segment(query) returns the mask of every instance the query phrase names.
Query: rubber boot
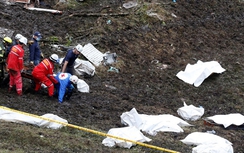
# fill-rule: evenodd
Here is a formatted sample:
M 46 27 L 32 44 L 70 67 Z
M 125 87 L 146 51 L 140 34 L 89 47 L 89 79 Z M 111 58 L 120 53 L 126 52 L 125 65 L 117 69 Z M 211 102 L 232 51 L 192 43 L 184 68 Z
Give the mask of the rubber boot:
M 17 92 L 18 96 L 22 96 L 22 91 L 19 91 Z

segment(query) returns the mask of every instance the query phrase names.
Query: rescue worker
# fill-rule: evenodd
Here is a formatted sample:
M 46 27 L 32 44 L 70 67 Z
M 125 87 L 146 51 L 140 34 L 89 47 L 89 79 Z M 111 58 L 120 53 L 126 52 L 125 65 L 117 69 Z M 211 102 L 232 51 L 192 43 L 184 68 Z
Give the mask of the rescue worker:
M 22 34 L 16 34 L 13 42 L 13 45 L 15 45 L 19 44 L 19 39 L 24 36 L 20 35 Z
M 41 60 L 42 53 L 41 52 L 40 47 L 38 42 L 40 41 L 42 37 L 40 33 L 39 32 L 35 32 L 33 35 L 33 37 L 29 45 L 29 51 L 30 53 L 29 58 L 30 64 L 35 66 L 39 64 Z
M 58 63 L 59 58 L 57 54 L 53 54 L 48 58 L 46 58 L 40 63 L 36 66 L 35 67 L 32 72 L 32 75 L 34 79 L 35 85 L 35 91 L 39 91 L 40 87 L 41 89 L 41 84 L 44 84 L 48 89 L 48 93 L 49 97 L 52 97 L 54 93 L 54 84 L 57 84 L 58 82 L 55 78 L 53 73 L 54 67 L 54 63 Z
M 3 41 L 4 49 L 5 47 L 4 51 L 5 49 L 4 57 L 6 58 L 8 55 L 13 45 L 12 43 L 12 39 L 9 37 L 4 37 Z
M 83 49 L 82 45 L 79 44 L 73 49 L 68 50 L 68 51 L 65 57 L 62 62 L 62 67 L 61 72 L 66 73 L 64 72 L 72 74 L 73 76 L 74 72 L 74 63 L 76 59 L 77 59 L 79 55 L 82 51 Z
M 8 37 L 4 37 L 2 41 L 0 43 L 0 76 L 1 82 L 4 78 L 4 74 L 5 62 L 7 49 L 9 50 L 12 43 L 12 39 Z
M 3 85 L 7 85 L 9 81 L 9 76 L 8 74 L 5 78 L 5 74 L 4 70 L 6 70 L 6 62 L 5 62 L 8 55 L 13 45 L 12 40 L 10 37 L 4 37 L 3 41 L 0 42 L 0 77 L 1 85 L 0 83 L 1 87 Z
M 27 38 L 23 37 L 19 39 L 19 44 L 12 47 L 7 59 L 7 68 L 10 76 L 9 87 L 9 92 L 11 91 L 13 86 L 16 85 L 16 90 L 18 95 L 21 96 L 22 94 L 22 81 L 21 72 L 23 71 L 24 67 L 23 61 L 24 53 L 24 48 L 23 50 L 24 45 L 27 45 Z
M 74 85 L 73 87 L 72 83 L 76 84 L 78 81 L 78 77 L 74 75 L 72 75 L 69 73 L 58 73 L 55 77 L 58 81 L 59 83 L 55 85 L 56 91 L 56 95 L 57 93 L 59 103 L 62 103 L 65 96 L 66 100 L 69 100 L 72 95 L 74 89 Z
M 10 51 L 13 46 L 19 44 L 19 39 L 24 36 L 20 35 L 22 34 L 16 34 L 16 35 L 13 41 L 9 46 L 5 53 L 6 58 L 7 58 Z

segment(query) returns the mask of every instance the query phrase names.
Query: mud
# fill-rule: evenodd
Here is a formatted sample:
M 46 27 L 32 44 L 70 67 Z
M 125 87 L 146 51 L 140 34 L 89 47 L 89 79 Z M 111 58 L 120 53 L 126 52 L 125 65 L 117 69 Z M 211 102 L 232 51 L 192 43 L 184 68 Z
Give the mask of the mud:
M 239 113 L 244 114 L 243 87 L 243 69 L 244 21 L 244 3 L 240 0 L 220 0 L 216 1 L 208 0 L 182 0 L 175 3 L 164 0 L 147 1 L 141 2 L 139 6 L 131 9 L 124 9 L 121 5 L 124 1 L 117 1 L 107 0 L 102 2 L 88 1 L 80 3 L 75 10 L 62 5 L 56 5 L 55 1 L 47 1 L 48 7 L 64 10 L 62 15 L 34 11 L 30 11 L 23 8 L 23 4 L 5 5 L 0 1 L 0 26 L 14 30 L 30 39 L 34 31 L 39 30 L 43 35 L 43 42 L 41 48 L 47 58 L 52 52 L 63 56 L 66 52 L 57 52 L 48 46 L 53 43 L 49 38 L 53 36 L 58 38 L 55 43 L 66 45 L 71 45 L 92 43 L 98 49 L 104 53 L 108 51 L 117 53 L 118 61 L 114 66 L 120 69 L 120 73 L 108 72 L 108 67 L 103 66 L 97 67 L 95 76 L 91 78 L 82 78 L 90 85 L 91 93 L 80 93 L 76 91 L 69 101 L 59 104 L 57 99 L 49 99 L 45 89 L 35 94 L 28 79 L 24 78 L 23 97 L 18 97 L 15 92 L 8 93 L 7 87 L 0 88 L 1 105 L 15 109 L 39 115 L 47 113 L 52 113 L 67 119 L 70 123 L 82 126 L 92 126 L 104 132 L 112 128 L 121 127 L 120 116 L 123 112 L 136 108 L 139 113 L 155 115 L 164 114 L 171 114 L 177 116 L 177 109 L 183 105 L 182 98 L 189 104 L 205 107 L 204 117 L 220 114 Z M 203 132 L 214 129 L 218 135 L 227 139 L 232 142 L 235 153 L 242 153 L 244 149 L 242 141 L 244 137 L 243 130 L 225 129 L 221 126 L 208 126 L 203 124 L 203 119 L 196 122 L 190 122 L 194 127 L 184 129 L 185 133 L 159 133 L 150 144 L 162 146 L 183 152 L 191 152 L 191 147 L 178 142 L 193 131 Z M 189 63 L 194 64 L 197 60 L 208 61 L 217 60 L 227 71 L 219 75 L 213 75 L 204 81 L 202 85 L 197 88 L 181 81 L 175 75 Z M 144 12 L 151 9 L 159 14 L 162 20 L 156 17 L 150 17 Z M 28 61 L 28 49 L 26 55 L 25 61 Z M 109 85 L 116 88 L 109 88 L 104 85 Z M 109 19 L 112 24 L 106 24 Z M 111 13 L 115 15 L 105 15 Z

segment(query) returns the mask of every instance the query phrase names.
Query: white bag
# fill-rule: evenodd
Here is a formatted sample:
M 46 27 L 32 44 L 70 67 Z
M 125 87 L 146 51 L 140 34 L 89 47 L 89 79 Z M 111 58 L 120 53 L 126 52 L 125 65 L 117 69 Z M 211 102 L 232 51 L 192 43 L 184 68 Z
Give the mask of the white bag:
M 79 92 L 88 93 L 89 93 L 89 89 L 90 91 L 89 86 L 84 80 L 79 79 L 77 83 L 77 88 Z
M 178 115 L 182 117 L 183 119 L 188 120 L 195 121 L 202 117 L 202 116 L 204 113 L 204 108 L 202 107 L 196 107 L 192 105 L 190 105 L 188 106 L 184 101 L 184 106 L 178 109 L 177 111 Z

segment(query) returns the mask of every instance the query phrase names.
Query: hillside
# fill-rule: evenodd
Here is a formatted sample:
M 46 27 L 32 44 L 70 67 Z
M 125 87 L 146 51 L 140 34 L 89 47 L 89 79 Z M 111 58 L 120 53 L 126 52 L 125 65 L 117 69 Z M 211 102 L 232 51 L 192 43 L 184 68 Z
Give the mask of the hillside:
M 38 94 L 34 94 L 28 79 L 24 78 L 23 96 L 19 97 L 14 92 L 8 93 L 8 87 L 0 87 L 0 105 L 38 115 L 52 113 L 66 119 L 70 123 L 106 133 L 111 128 L 123 127 L 120 121 L 120 115 L 134 108 L 140 113 L 149 115 L 170 114 L 178 116 L 177 109 L 183 106 L 183 100 L 188 104 L 192 104 L 196 106 L 203 106 L 205 110 L 204 117 L 220 114 L 239 113 L 244 114 L 243 62 L 244 28 L 244 0 L 220 0 L 216 1 L 208 0 L 180 0 L 175 3 L 164 0 L 138 0 L 138 6 L 126 10 L 122 5 L 125 1 L 103 0 L 86 0 L 82 2 L 73 2 L 67 6 L 62 4 L 56 5 L 55 1 L 47 0 L 46 5 L 41 7 L 63 10 L 63 14 L 54 14 L 45 12 L 31 11 L 23 8 L 24 4 L 6 5 L 0 0 L 0 27 L 8 28 L 25 36 L 30 39 L 34 31 L 39 30 L 43 35 L 43 42 L 41 48 L 47 58 L 52 52 L 63 56 L 66 52 L 58 52 L 50 48 L 51 44 L 71 45 L 92 43 L 95 47 L 103 53 L 109 51 L 118 54 L 118 62 L 112 66 L 120 69 L 120 73 L 108 72 L 109 67 L 102 66 L 96 67 L 96 74 L 90 78 L 82 78 L 89 84 L 91 92 L 86 94 L 76 91 L 69 101 L 59 104 L 56 99 L 48 99 L 46 88 Z M 120 148 L 109 148 L 102 145 L 103 137 L 68 127 L 58 130 L 43 129 L 35 126 L 1 122 L 0 152 L 58 152 L 62 153 L 75 152 L 146 152 L 161 152 L 156 150 L 140 146 L 136 146 L 129 150 Z M 244 137 L 243 130 L 227 129 L 221 126 L 206 126 L 201 118 L 200 120 L 193 122 L 188 122 L 196 126 L 184 128 L 184 133 L 161 132 L 154 137 L 146 135 L 153 140 L 149 144 L 174 150 L 184 153 L 190 153 L 193 146 L 187 146 L 179 141 L 194 131 L 203 132 L 215 129 L 216 134 L 232 142 L 235 153 L 242 153 L 244 149 L 242 141 Z M 195 64 L 198 60 L 205 61 L 218 61 L 226 71 L 219 75 L 212 75 L 204 81 L 200 88 L 187 84 L 177 78 L 176 74 L 185 68 L 188 63 Z M 28 60 L 28 51 L 26 47 L 26 63 Z M 112 85 L 115 89 L 108 88 L 104 85 Z M 44 140 L 39 136 L 44 135 Z

